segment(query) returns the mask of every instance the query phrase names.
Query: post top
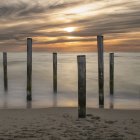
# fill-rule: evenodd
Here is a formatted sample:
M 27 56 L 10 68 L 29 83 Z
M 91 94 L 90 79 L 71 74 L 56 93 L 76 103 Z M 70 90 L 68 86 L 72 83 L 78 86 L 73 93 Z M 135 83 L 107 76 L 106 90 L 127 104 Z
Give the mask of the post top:
M 32 40 L 32 38 L 31 37 L 27 37 L 27 40 Z
M 85 57 L 85 55 L 78 55 L 77 57 L 79 58 L 80 57 Z
M 111 51 L 110 55 L 114 55 L 113 51 L 112 53 Z
M 78 63 L 85 63 L 86 61 L 86 56 L 84 55 L 78 55 L 77 58 Z
M 97 37 L 103 37 L 103 35 L 102 34 L 98 34 Z

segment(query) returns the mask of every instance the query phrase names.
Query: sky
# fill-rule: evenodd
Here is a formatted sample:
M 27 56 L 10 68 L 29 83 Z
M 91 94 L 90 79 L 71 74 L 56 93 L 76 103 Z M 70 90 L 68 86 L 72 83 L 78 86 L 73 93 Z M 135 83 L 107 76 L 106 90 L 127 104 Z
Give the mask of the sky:
M 93 52 L 97 50 L 97 35 L 104 35 L 104 47 L 106 52 L 114 51 L 115 52 L 140 52 L 140 0 L 0 0 L 0 51 L 26 51 L 26 41 L 29 36 L 33 39 L 33 50 L 38 52 L 45 51 L 51 52 L 55 51 L 66 52 Z

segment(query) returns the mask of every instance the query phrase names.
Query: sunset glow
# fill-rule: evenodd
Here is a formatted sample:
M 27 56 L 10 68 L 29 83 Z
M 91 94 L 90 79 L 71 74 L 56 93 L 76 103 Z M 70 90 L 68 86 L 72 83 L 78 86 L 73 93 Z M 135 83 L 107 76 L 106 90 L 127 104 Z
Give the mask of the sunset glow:
M 105 51 L 114 51 L 132 52 L 130 51 L 136 52 L 140 51 L 140 29 L 139 18 L 140 8 L 137 6 L 140 5 L 140 1 L 138 0 L 133 1 L 129 0 L 108 1 L 104 0 L 100 1 L 90 0 L 70 0 L 66 1 L 52 0 L 36 0 L 31 2 L 27 0 L 12 0 L 7 0 L 5 1 L 1 1 L 0 4 L 1 9 L 0 12 L 1 13 L 0 17 L 0 51 L 24 51 L 26 50 L 25 46 L 27 37 L 32 37 L 34 45 L 33 49 L 36 51 L 75 51 L 96 51 L 97 46 L 96 39 L 96 35 L 100 34 L 104 35 L 105 43 Z
M 68 27 L 63 29 L 65 30 L 64 31 L 71 33 L 69 32 L 73 32 L 77 29 L 74 27 Z

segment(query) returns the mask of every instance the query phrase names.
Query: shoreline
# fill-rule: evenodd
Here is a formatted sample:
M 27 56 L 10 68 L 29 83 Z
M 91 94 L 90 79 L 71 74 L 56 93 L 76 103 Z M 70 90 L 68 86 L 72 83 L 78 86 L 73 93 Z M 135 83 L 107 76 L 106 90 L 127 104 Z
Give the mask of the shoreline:
M 77 109 L 78 112 L 78 107 L 73 106 L 75 107 L 69 107 L 65 106 L 67 107 L 62 106 L 52 107 L 54 106 L 49 106 L 47 107 L 30 107 L 32 108 L 28 107 L 24 108 L 26 107 L 14 107 L 8 108 L 10 107 L 4 108 L 0 108 L 0 111 L 5 110 L 14 110 L 12 111 L 17 110 L 40 110 L 55 109 Z M 140 111 L 140 108 L 129 108 L 131 109 L 127 108 L 109 108 L 105 107 L 107 108 L 102 108 L 90 107 L 86 107 L 87 110 L 96 110 L 94 111 L 99 110 L 104 110 L 109 111 L 107 110 L 118 111 Z

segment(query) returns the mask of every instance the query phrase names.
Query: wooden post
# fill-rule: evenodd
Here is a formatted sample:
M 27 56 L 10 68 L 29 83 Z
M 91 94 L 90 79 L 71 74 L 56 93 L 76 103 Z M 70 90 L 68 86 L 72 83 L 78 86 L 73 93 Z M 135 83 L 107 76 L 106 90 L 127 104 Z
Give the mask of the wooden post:
M 78 69 L 78 117 L 81 118 L 85 118 L 86 116 L 86 60 L 85 55 L 79 55 L 78 57 L 77 55 Z
M 31 101 L 32 99 L 32 38 L 27 38 L 27 101 Z
M 3 65 L 4 79 L 4 88 L 6 92 L 8 88 L 8 83 L 7 70 L 7 52 L 3 52 Z
M 103 45 L 103 36 L 99 35 L 97 37 L 98 53 L 98 78 L 99 92 L 99 107 L 104 107 L 104 61 L 103 54 L 104 50 Z
M 110 53 L 110 95 L 113 95 L 114 93 L 114 53 Z
M 57 53 L 53 53 L 53 87 L 54 93 L 57 93 Z

